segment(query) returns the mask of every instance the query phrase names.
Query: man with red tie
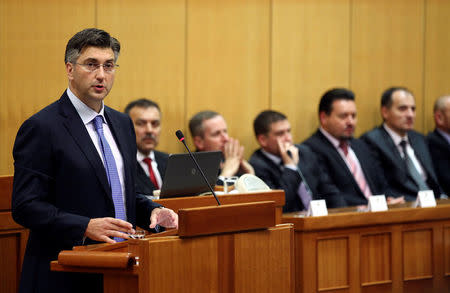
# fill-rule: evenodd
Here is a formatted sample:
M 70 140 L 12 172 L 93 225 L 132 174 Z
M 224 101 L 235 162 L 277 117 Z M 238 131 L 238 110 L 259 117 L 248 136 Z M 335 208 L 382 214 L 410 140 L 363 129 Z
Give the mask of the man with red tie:
M 125 113 L 129 115 L 133 122 L 136 136 L 137 152 L 137 166 L 136 191 L 141 194 L 152 195 L 154 190 L 160 189 L 162 185 L 162 181 L 166 167 L 169 154 L 154 150 L 158 144 L 161 131 L 161 110 L 156 102 L 143 98 L 130 102 L 125 109 Z

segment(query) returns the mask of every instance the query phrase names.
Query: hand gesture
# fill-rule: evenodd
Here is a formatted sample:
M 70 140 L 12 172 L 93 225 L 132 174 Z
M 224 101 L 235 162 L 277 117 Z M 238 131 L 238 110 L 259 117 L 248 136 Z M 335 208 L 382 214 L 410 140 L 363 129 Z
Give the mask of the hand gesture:
M 103 218 L 95 218 L 90 220 L 87 227 L 85 232 L 85 236 L 93 240 L 110 243 L 114 243 L 117 242 L 109 237 L 118 237 L 122 238 L 127 239 L 129 238 L 128 233 L 132 234 L 135 232 L 132 226 L 132 224 L 123 220 L 109 217 Z
M 165 208 L 156 208 L 152 210 L 152 211 L 150 219 L 150 223 L 149 228 L 153 229 L 154 228 L 158 225 L 159 225 L 166 228 L 173 228 L 177 229 L 178 227 L 178 216 L 173 210 Z

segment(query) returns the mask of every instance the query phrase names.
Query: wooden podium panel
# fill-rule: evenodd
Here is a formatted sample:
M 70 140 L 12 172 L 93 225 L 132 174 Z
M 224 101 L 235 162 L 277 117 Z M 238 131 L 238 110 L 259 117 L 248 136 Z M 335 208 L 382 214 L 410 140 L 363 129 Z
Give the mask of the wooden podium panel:
M 284 214 L 282 221 L 286 223 L 294 223 L 295 231 L 295 240 L 296 292 L 393 292 L 397 293 L 424 292 L 450 292 L 450 201 L 439 201 L 436 208 L 412 208 L 410 203 L 398 207 L 390 206 L 391 210 L 384 212 L 359 212 L 354 209 L 331 209 L 326 217 L 306 217 L 301 213 Z
M 99 252 L 120 252 L 127 251 L 137 258 L 138 264 L 123 268 L 103 268 L 63 265 L 54 260 L 51 265 L 52 270 L 71 272 L 99 272 L 104 274 L 104 293 L 120 293 L 187 292 L 294 292 L 294 267 L 293 224 L 282 224 L 268 229 L 248 232 L 232 233 L 186 238 L 181 238 L 177 236 L 165 236 L 140 239 L 131 239 L 125 242 L 111 245 L 106 244 L 93 248 L 80 248 L 80 253 L 90 252 L 94 255 Z
M 0 176 L 0 266 L 1 270 L 0 279 L 0 292 L 11 293 L 16 293 L 18 289 L 22 262 L 28 237 L 28 230 L 13 221 L 11 213 L 11 206 L 12 186 L 13 176 Z
M 285 203 L 285 196 L 283 190 L 271 190 L 271 191 L 248 193 L 217 195 L 222 205 L 256 202 L 267 201 L 275 201 L 276 223 L 281 223 L 282 209 Z M 217 203 L 212 195 L 205 196 L 179 197 L 154 200 L 154 201 L 177 212 L 182 208 L 190 208 L 212 206 L 217 206 Z

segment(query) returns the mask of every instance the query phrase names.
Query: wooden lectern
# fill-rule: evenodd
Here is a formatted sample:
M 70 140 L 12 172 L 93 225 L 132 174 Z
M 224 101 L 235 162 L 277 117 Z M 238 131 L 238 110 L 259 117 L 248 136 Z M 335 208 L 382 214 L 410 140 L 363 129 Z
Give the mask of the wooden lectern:
M 276 214 L 274 201 L 264 202 L 226 205 L 186 209 L 179 209 L 179 224 L 178 235 L 172 236 L 176 230 L 168 231 L 141 239 L 131 239 L 121 243 L 96 245 L 85 247 L 75 247 L 74 250 L 61 252 L 57 261 L 52 262 L 51 269 L 56 271 L 75 272 L 100 273 L 104 274 L 104 293 L 135 292 L 144 293 L 153 292 L 294 292 L 294 234 L 292 224 L 275 225 Z

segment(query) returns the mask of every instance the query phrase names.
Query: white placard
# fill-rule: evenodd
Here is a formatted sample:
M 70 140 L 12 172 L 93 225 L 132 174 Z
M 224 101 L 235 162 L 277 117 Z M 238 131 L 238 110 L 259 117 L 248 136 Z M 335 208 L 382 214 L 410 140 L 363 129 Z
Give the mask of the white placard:
M 368 210 L 372 212 L 385 211 L 389 210 L 388 209 L 386 200 L 385 195 L 374 195 L 369 197 L 369 201 Z
M 329 214 L 328 213 L 325 200 L 323 199 L 319 200 L 311 200 L 309 206 L 307 216 L 314 216 L 312 217 L 319 216 L 326 216 Z
M 419 191 L 418 194 L 416 202 L 416 206 L 423 207 L 434 207 L 436 206 L 436 202 L 433 190 L 426 190 L 422 191 Z

